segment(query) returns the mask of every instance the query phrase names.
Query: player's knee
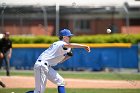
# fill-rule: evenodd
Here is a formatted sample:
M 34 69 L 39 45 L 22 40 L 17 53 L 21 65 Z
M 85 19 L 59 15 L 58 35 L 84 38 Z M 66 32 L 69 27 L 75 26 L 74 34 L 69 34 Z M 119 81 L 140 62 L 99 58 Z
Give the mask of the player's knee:
M 64 79 L 59 79 L 57 83 L 58 86 L 64 86 L 65 84 L 65 83 Z

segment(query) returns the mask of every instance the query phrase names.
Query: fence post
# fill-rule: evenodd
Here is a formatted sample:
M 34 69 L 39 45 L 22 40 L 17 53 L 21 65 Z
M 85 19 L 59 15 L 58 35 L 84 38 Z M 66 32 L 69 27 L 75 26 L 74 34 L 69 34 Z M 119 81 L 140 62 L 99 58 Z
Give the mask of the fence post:
M 138 72 L 140 72 L 140 41 L 138 44 Z

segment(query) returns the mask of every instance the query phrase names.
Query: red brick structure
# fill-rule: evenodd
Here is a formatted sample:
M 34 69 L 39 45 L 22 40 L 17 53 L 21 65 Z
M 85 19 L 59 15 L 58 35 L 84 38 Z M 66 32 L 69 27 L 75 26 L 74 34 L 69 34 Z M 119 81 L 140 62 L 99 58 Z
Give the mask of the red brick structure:
M 0 17 L 1 22 L 0 23 L 0 32 L 8 31 L 13 35 L 55 35 L 58 33 L 58 29 L 69 28 L 76 35 L 83 35 L 102 34 L 106 34 L 106 30 L 107 28 L 111 28 L 112 29 L 112 33 L 131 33 L 135 34 L 140 33 L 140 5 L 135 4 L 131 3 L 133 4 L 127 5 L 130 3 L 124 4 L 124 0 L 123 0 L 116 2 L 117 4 L 108 1 L 108 4 L 104 5 L 105 4 L 100 4 L 97 8 L 94 4 L 99 3 L 96 1 L 97 2 L 93 1 L 90 3 L 94 3 L 88 6 L 85 4 L 86 6 L 82 5 L 76 6 L 77 3 L 70 5 L 59 5 L 59 9 L 57 11 L 56 9 L 56 5 L 47 5 L 49 3 L 45 2 L 43 2 L 47 4 L 42 6 L 40 6 L 28 5 L 24 6 L 23 5 L 15 6 L 14 4 L 12 8 L 10 2 L 8 6 L 8 2 L 6 3 L 7 5 L 6 7 L 0 7 L 1 14 Z M 109 4 L 109 3 L 113 5 L 109 5 Z M 121 2 L 122 3 L 118 3 L 118 2 Z M 105 0 L 101 1 L 104 2 L 104 1 Z M 126 9 L 123 8 L 125 7 Z

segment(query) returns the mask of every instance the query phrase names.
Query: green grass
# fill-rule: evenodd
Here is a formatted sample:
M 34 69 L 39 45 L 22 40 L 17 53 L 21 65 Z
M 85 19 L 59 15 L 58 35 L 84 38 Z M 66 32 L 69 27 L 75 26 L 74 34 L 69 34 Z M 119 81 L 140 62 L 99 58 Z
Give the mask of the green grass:
M 33 75 L 33 70 L 29 71 L 25 70 L 13 70 L 11 71 L 10 72 L 11 76 L 33 76 L 34 74 Z M 3 70 L 4 71 L 0 71 L 0 76 L 5 76 L 6 74 L 7 73 Z
M 103 72 L 84 72 L 80 71 L 82 72 L 78 72 L 72 71 L 74 72 L 70 71 L 58 71 L 58 72 L 62 77 L 67 78 L 74 78 L 89 79 L 97 79 L 112 80 L 140 80 L 140 74 L 138 73 L 117 73 L 109 72 L 111 73 Z M 11 71 L 11 76 L 33 76 L 33 72 L 32 70 L 30 71 Z M 0 76 L 5 76 L 5 71 L 0 71 Z
M 70 89 L 66 89 L 66 93 L 139 93 L 140 89 L 80 89 L 74 88 L 72 89 L 68 88 Z M 0 89 L 0 93 L 12 93 L 10 92 L 19 93 L 25 93 L 27 91 L 32 90 L 34 89 L 21 88 L 23 89 L 18 88 L 16 89 Z M 45 93 L 58 93 L 57 90 L 58 89 L 54 89 L 50 88 L 48 89 L 46 89 Z
M 60 76 L 61 75 L 65 78 L 75 78 L 90 79 L 97 79 L 112 80 L 140 80 L 140 74 L 133 74 L 133 76 L 131 72 L 131 74 L 129 73 L 130 74 L 126 73 L 115 73 L 111 72 L 113 73 L 101 72 L 60 72 Z

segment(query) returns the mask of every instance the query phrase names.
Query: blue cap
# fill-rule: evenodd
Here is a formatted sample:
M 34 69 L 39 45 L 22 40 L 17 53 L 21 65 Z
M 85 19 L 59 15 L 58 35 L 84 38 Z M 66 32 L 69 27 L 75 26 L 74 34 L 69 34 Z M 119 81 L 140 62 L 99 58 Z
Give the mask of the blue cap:
M 59 36 L 73 36 L 73 35 L 70 30 L 66 29 L 64 29 L 60 31 Z

